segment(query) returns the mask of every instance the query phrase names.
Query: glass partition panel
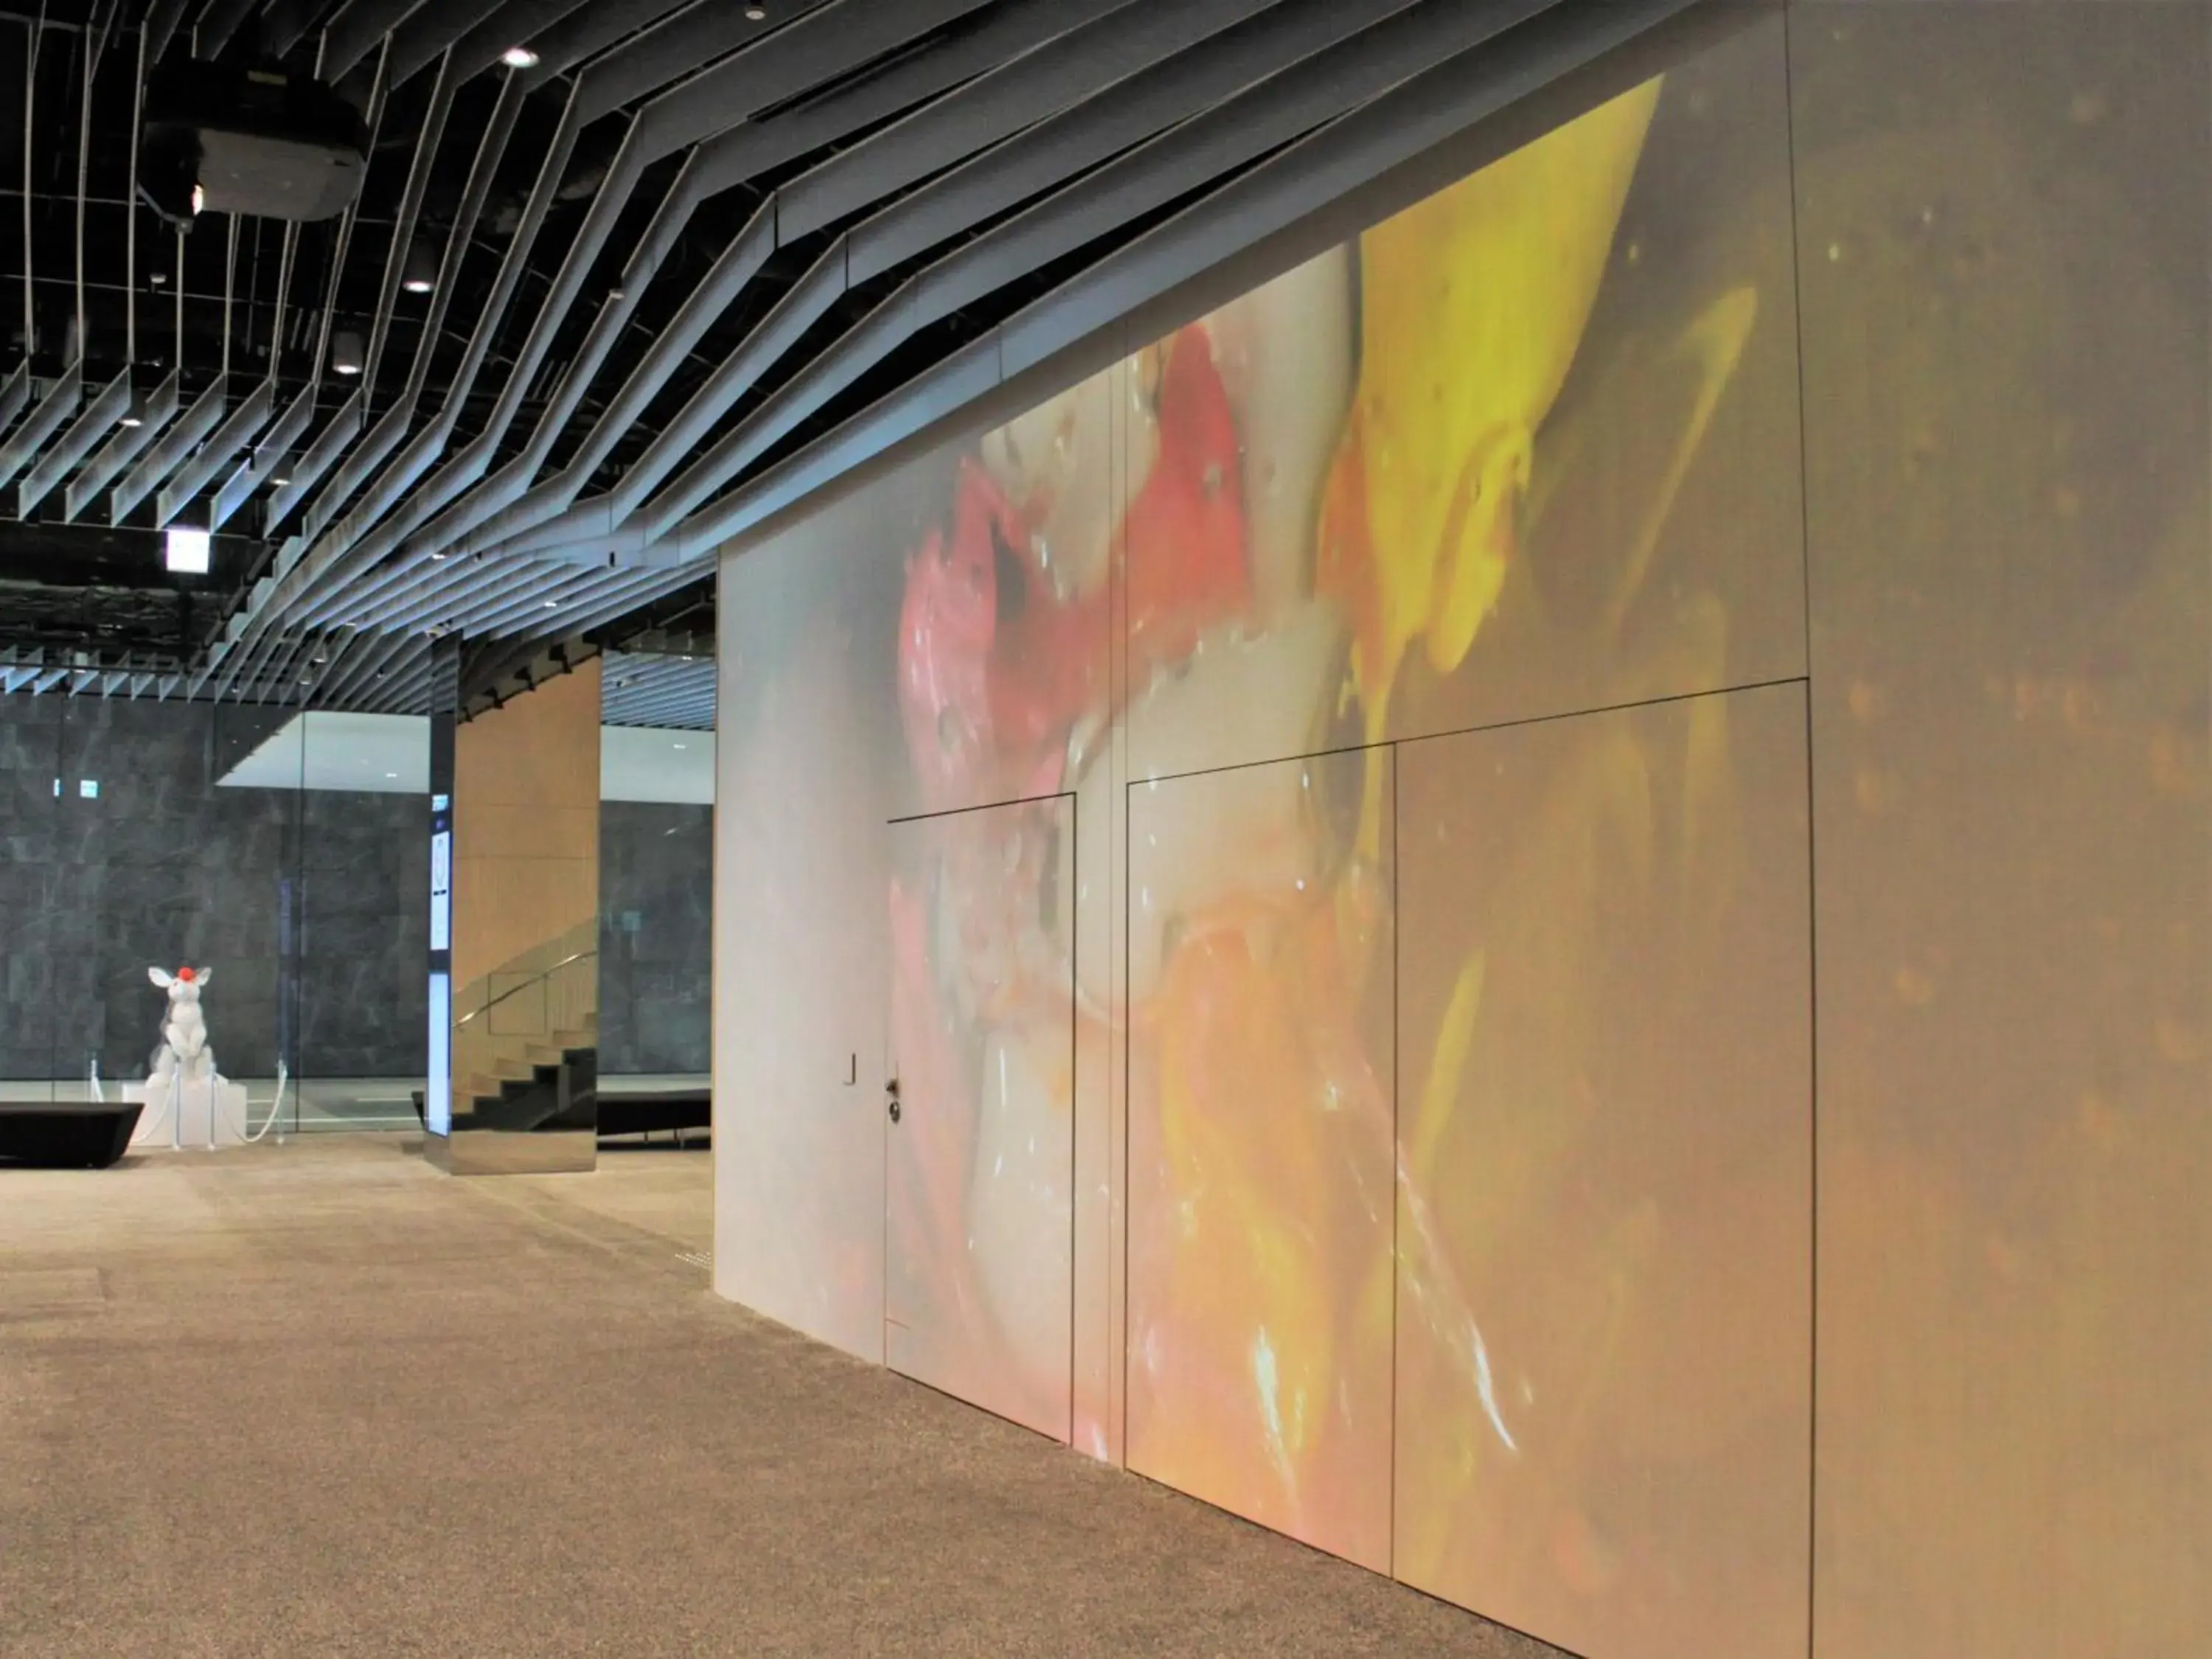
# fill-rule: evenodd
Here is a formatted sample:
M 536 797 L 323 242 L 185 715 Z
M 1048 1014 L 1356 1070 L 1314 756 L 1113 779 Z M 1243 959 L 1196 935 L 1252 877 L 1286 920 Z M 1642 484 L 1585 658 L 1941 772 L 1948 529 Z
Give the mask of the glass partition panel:
M 295 884 L 295 1020 L 299 1125 L 301 1129 L 408 1129 L 417 1125 L 416 1097 L 425 1079 L 428 888 L 428 722 L 423 718 L 318 710 L 302 717 L 299 746 L 300 859 Z
M 73 693 L 63 682 L 0 698 L 0 911 L 11 945 L 0 990 L 0 1101 L 146 1097 L 140 1143 L 192 1144 L 304 1129 L 411 1127 L 426 1065 L 427 725 L 422 719 Z M 216 1071 L 245 1091 L 167 1123 L 166 1094 L 151 1087 L 173 997 L 155 975 L 191 988 Z
M 601 806 L 600 1046 L 602 1076 L 703 1082 L 708 1069 L 713 805 L 696 802 L 607 800 Z M 712 733 L 684 734 L 711 752 Z
M 55 929 L 62 880 L 58 855 L 64 839 L 61 825 L 61 723 L 67 704 L 59 697 L 15 695 L 0 697 L 0 922 L 11 943 L 0 974 L 0 1101 L 51 1100 L 58 1075 L 53 982 L 47 966 L 54 958 Z
M 644 1096 L 708 1090 L 710 1068 L 714 732 L 714 662 L 686 655 L 617 653 L 607 657 L 602 678 L 598 948 L 599 1080 L 602 1094 Z
M 199 1146 L 235 1141 L 266 1119 L 274 1099 L 282 1044 L 278 963 L 281 890 L 294 829 L 288 804 L 263 793 L 251 797 L 217 788 L 228 749 L 281 722 L 283 713 L 149 698 L 104 697 L 58 683 L 41 695 L 6 698 L 11 828 L 3 901 L 14 927 L 4 1066 L 10 1096 L 28 1090 L 58 1101 L 142 1099 L 138 1140 Z M 208 1086 L 179 1095 L 166 1080 L 176 1071 Z

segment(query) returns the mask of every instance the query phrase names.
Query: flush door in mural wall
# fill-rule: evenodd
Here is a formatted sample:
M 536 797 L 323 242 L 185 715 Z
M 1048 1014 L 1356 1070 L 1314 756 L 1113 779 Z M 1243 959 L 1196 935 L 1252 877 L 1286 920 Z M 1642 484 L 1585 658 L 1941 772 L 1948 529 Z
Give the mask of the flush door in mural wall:
M 1379 1571 L 1390 1563 L 1394 1190 L 1393 921 L 1388 862 L 1359 854 L 1355 840 L 1366 757 L 1339 753 L 1133 783 L 1129 808 L 1128 1465 L 1139 1472 Z
M 1792 684 L 1401 744 L 1397 769 L 1400 1106 L 1395 1561 L 1399 1577 L 1595 1659 L 1781 1659 L 1803 1651 L 1810 1513 L 1812 1075 L 1805 696 Z
M 1074 977 L 1068 941 L 1073 917 L 1075 801 L 1065 795 L 899 822 L 890 825 L 892 974 L 885 1087 L 886 1253 L 884 1353 L 890 1367 L 1063 1442 L 1071 1438 L 1073 1207 Z

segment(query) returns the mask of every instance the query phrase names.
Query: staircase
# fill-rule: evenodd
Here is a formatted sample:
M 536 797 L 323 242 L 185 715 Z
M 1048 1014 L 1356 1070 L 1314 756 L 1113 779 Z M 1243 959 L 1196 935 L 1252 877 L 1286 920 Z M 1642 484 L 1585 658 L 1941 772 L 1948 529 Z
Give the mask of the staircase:
M 457 1081 L 456 1128 L 486 1128 L 517 1132 L 564 1129 L 592 1130 L 596 1125 L 596 1047 L 591 1033 L 565 1034 L 558 1048 L 532 1045 L 525 1064 L 501 1060 L 496 1074 L 472 1073 Z
M 595 920 L 532 950 L 468 985 L 455 1000 L 456 1015 L 452 1048 L 453 1131 L 487 1129 L 511 1132 L 592 1131 L 597 1121 L 597 924 Z

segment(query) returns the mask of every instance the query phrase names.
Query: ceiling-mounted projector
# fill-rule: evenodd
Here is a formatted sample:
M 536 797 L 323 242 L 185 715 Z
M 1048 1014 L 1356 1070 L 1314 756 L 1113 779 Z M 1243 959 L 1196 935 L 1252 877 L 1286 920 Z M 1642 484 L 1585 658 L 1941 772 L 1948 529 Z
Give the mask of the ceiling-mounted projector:
M 140 158 L 140 192 L 162 216 L 184 226 L 200 210 L 311 222 L 333 216 L 352 204 L 366 167 L 367 132 L 360 112 L 326 85 L 276 69 L 187 61 L 156 69 L 147 86 Z

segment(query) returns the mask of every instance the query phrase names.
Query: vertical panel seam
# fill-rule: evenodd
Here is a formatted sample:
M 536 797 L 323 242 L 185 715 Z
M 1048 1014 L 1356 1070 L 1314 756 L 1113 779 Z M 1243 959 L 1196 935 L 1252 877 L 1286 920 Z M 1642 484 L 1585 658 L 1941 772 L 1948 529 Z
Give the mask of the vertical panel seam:
M 1068 848 L 1063 868 L 1066 891 L 1070 1085 L 1068 1170 L 1068 1285 L 1066 1444 L 1076 1446 L 1075 1422 L 1079 1383 L 1076 1310 L 1079 1304 L 1079 1109 L 1082 1097 L 1078 1006 L 1078 968 L 1081 942 L 1079 911 L 1080 871 L 1079 798 L 1073 786 L 1063 795 L 1068 816 Z
M 1790 249 L 1796 343 L 1796 373 L 1799 419 L 1800 532 L 1803 720 L 1805 751 L 1808 1069 L 1808 1297 L 1807 1394 L 1806 1652 L 1812 1659 L 1817 1650 L 1820 1227 L 1820 1113 L 1817 866 L 1814 767 L 1809 449 L 1803 284 L 1802 234 L 1800 222 L 1791 4 L 1785 0 L 1781 16 L 1785 140 L 1784 151 L 1790 218 Z
M 1403 1062 L 1401 1030 L 1401 939 L 1402 823 L 1400 794 L 1401 764 L 1397 741 L 1388 743 L 1391 782 L 1391 864 L 1389 883 L 1392 937 L 1391 1032 L 1391 1149 L 1392 1166 L 1391 1248 L 1390 1389 L 1389 1490 L 1384 1560 L 1386 1576 L 1397 1579 L 1395 1551 L 1398 1532 L 1397 1475 L 1399 1462 L 1399 1421 L 1400 1297 L 1402 1273 L 1402 1114 Z

